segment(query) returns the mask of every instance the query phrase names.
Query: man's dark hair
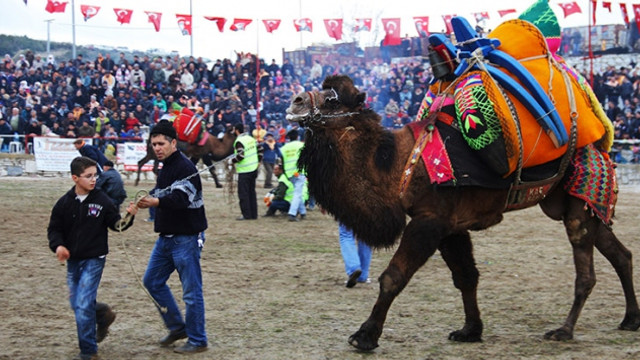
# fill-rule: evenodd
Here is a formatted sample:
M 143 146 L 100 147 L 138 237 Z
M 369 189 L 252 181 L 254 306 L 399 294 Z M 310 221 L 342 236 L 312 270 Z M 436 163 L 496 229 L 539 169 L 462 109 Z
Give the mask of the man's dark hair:
M 233 125 L 234 130 L 236 130 L 240 132 L 240 133 L 244 133 L 244 125 L 241 123 L 237 123 Z
M 80 156 L 73 159 L 70 165 L 70 170 L 72 175 L 80 176 L 88 167 L 97 167 L 97 163 L 94 160 L 84 156 Z
M 295 129 L 291 130 L 287 133 L 287 139 L 291 141 L 293 141 L 298 140 L 299 134 L 297 130 Z

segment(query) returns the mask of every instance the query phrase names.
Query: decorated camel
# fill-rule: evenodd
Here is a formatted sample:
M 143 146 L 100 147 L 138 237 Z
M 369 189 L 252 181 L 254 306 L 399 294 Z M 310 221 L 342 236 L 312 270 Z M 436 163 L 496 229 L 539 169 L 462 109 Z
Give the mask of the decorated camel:
M 477 301 L 478 272 L 473 255 L 470 231 L 485 229 L 502 221 L 504 212 L 539 205 L 549 218 L 563 222 L 572 248 L 576 273 L 574 300 L 564 324 L 544 335 L 545 340 L 571 340 L 578 317 L 595 283 L 593 255 L 594 246 L 611 263 L 619 277 L 626 302 L 626 311 L 618 329 L 636 331 L 640 326 L 640 315 L 633 284 L 631 254 L 612 232 L 611 223 L 617 191 L 613 166 L 606 151 L 611 144 L 611 130 L 599 114 L 602 110 L 579 78 L 573 78 L 555 58 L 540 57 L 555 70 L 554 95 L 562 124 L 539 124 L 522 103 L 484 70 L 471 68 L 461 76 L 454 76 L 455 66 L 438 72 L 440 77 L 431 87 L 417 120 L 398 130 L 388 131 L 381 126 L 379 116 L 365 105 L 366 95 L 358 90 L 348 76 L 328 76 L 320 90 L 294 94 L 286 118 L 307 127 L 305 142 L 298 165 L 307 172 L 310 193 L 325 210 L 354 231 L 358 238 L 376 248 L 392 248 L 400 236 L 399 245 L 389 264 L 379 277 L 379 295 L 369 317 L 349 339 L 349 343 L 360 350 L 371 350 L 377 347 L 389 308 L 417 270 L 438 250 L 451 271 L 454 285 L 461 292 L 465 317 L 463 327 L 448 334 L 451 341 L 481 342 L 483 326 Z M 514 20 L 505 28 L 496 30 L 511 34 L 521 26 L 535 33 L 524 21 Z M 546 50 L 543 38 L 536 43 Z M 562 94 L 571 100 L 565 107 Z M 488 140 L 489 130 L 498 135 Z
M 221 139 L 209 135 L 201 145 L 197 143 L 189 143 L 185 141 L 179 141 L 179 148 L 191 159 L 194 164 L 201 160 L 208 167 L 209 171 L 215 182 L 217 189 L 222 187 L 217 175 L 215 167 L 213 163 L 221 160 L 233 153 L 233 146 L 236 136 L 231 129 L 227 129 Z M 137 176 L 135 182 L 135 186 L 139 184 L 141 169 L 148 161 L 154 160 L 153 171 L 157 175 L 158 167 L 158 162 L 155 153 L 147 141 L 147 155 L 138 161 L 138 165 Z

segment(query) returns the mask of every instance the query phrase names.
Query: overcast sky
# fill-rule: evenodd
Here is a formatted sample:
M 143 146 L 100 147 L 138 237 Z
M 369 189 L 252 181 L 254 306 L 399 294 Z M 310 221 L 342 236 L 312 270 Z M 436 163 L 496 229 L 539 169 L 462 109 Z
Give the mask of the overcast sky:
M 441 31 L 444 27 L 442 15 L 454 14 L 464 16 L 474 25 L 473 12 L 488 11 L 490 18 L 487 27 L 492 28 L 503 21 L 514 18 L 534 2 L 533 0 L 436 0 L 426 1 L 404 0 L 177 0 L 70 0 L 65 13 L 51 14 L 45 11 L 47 0 L 28 0 L 26 7 L 23 0 L 0 0 L 0 34 L 22 35 L 41 40 L 47 40 L 47 19 L 53 19 L 50 26 L 50 40 L 58 42 L 72 42 L 72 1 L 75 5 L 75 33 L 77 45 L 97 45 L 120 46 L 143 51 L 154 48 L 177 51 L 182 55 L 189 55 L 191 51 L 190 37 L 180 34 L 175 14 L 189 14 L 191 3 L 193 16 L 193 55 L 211 58 L 235 58 L 234 51 L 257 52 L 265 59 L 275 58 L 281 64 L 282 49 L 289 51 L 315 43 L 336 44 L 335 40 L 328 36 L 322 19 L 344 18 L 344 40 L 358 40 L 361 46 L 375 46 L 384 36 L 380 18 L 401 18 L 401 34 L 417 35 L 412 18 L 416 16 L 429 16 L 429 31 Z M 577 0 L 583 14 L 571 14 L 565 19 L 559 4 L 570 1 L 551 0 L 551 4 L 563 27 L 587 25 L 589 0 Z M 601 7 L 597 13 L 598 24 L 622 23 L 618 2 L 614 2 L 611 15 Z M 361 32 L 353 34 L 346 29 L 352 27 L 354 18 L 374 18 L 372 33 Z M 293 19 L 309 17 L 313 22 L 313 32 L 296 32 L 293 25 Z M 113 8 L 133 9 L 132 23 L 121 25 L 117 21 Z M 228 29 L 234 18 L 250 18 L 255 20 L 244 31 L 234 32 Z M 80 5 L 92 5 L 101 7 L 97 15 L 85 22 L 80 12 Z M 144 11 L 163 12 L 160 32 L 155 31 Z M 279 29 L 270 34 L 265 29 L 262 19 L 282 19 Z M 219 32 L 214 22 L 206 20 L 204 16 L 226 17 L 227 22 L 223 33 Z M 516 9 L 516 13 L 500 18 L 497 10 Z M 631 3 L 627 4 L 629 11 L 632 15 Z

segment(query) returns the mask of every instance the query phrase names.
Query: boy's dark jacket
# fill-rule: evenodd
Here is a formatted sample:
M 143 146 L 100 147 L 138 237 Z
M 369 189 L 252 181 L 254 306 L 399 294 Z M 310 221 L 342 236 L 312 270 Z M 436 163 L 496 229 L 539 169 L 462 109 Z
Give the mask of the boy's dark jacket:
M 59 245 L 65 246 L 69 251 L 71 260 L 79 260 L 102 256 L 108 253 L 108 227 L 115 231 L 115 224 L 121 218 L 117 208 L 105 193 L 98 189 L 93 189 L 82 203 L 77 200 L 74 187 L 59 199 L 52 209 L 48 230 L 49 247 L 54 253 Z M 123 230 L 129 227 L 134 222 L 130 222 Z

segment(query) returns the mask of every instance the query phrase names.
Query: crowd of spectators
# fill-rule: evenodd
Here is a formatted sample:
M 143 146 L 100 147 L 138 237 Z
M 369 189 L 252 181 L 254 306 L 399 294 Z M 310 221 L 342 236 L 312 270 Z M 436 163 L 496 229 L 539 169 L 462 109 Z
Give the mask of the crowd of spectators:
M 367 93 L 367 105 L 379 114 L 385 128 L 399 128 L 414 119 L 432 77 L 429 65 L 416 60 L 388 63 L 375 59 L 371 61 L 349 58 L 322 63 L 316 60 L 313 65 L 296 68 L 286 57 L 281 65 L 274 60 L 267 63 L 248 54 L 238 54 L 236 59 L 217 60 L 208 64 L 200 57 L 134 55 L 128 59 L 123 52 L 115 59 L 108 53 L 87 60 L 80 54 L 74 59 L 56 61 L 52 55 L 45 57 L 28 51 L 17 56 L 5 55 L 0 66 L 0 135 L 55 135 L 63 137 L 96 137 L 116 139 L 140 137 L 140 126 L 152 126 L 174 108 L 188 104 L 196 104 L 203 109 L 208 131 L 215 135 L 224 130 L 226 124 L 243 123 L 246 129 L 254 130 L 258 119 L 261 128 L 271 131 L 277 140 L 284 141 L 284 133 L 293 126 L 285 120 L 285 111 L 293 94 L 318 88 L 326 76 L 339 73 L 349 75 L 360 89 Z M 631 64 L 627 67 L 609 67 L 604 73 L 595 75 L 594 91 L 615 126 L 617 139 L 640 139 L 640 72 Z

